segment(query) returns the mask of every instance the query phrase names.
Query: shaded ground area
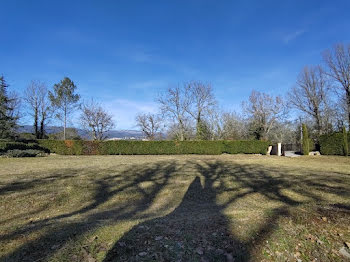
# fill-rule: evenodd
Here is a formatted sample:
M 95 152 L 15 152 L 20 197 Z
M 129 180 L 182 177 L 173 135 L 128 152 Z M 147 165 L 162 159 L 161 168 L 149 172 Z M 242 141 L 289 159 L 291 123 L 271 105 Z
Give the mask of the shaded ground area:
M 350 160 L 343 157 L 301 157 L 296 159 L 259 156 L 112 156 L 68 157 L 58 156 L 41 159 L 0 159 L 0 251 L 1 261 L 242 261 L 329 261 L 344 261 L 350 239 Z

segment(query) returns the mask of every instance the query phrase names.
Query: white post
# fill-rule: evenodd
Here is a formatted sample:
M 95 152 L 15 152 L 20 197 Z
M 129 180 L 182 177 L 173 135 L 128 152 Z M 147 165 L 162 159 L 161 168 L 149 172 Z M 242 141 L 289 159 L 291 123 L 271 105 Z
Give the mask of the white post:
M 282 155 L 281 148 L 281 143 L 278 143 L 277 146 L 277 155 L 280 156 Z

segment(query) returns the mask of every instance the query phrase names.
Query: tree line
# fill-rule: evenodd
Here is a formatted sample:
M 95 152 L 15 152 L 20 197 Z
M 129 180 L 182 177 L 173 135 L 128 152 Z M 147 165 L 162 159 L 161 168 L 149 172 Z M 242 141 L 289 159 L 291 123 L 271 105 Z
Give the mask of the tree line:
M 226 139 L 250 139 L 269 140 L 277 142 L 292 143 L 300 141 L 302 122 L 311 131 L 310 135 L 317 145 L 320 135 L 342 130 L 346 125 L 350 130 L 350 45 L 338 44 L 322 53 L 323 65 L 305 66 L 299 74 L 295 84 L 287 93 L 285 97 L 272 95 L 252 90 L 248 100 L 242 103 L 242 113 L 220 111 L 210 84 L 199 82 L 192 82 L 168 88 L 158 96 L 159 114 L 141 114 L 137 116 L 137 124 L 145 133 L 150 140 L 161 134 L 162 126 L 166 126 L 166 132 L 169 138 L 182 140 L 193 139 L 207 140 Z M 296 114 L 291 114 L 291 109 L 295 109 Z
M 136 116 L 135 122 L 147 139 L 152 140 L 162 139 L 191 140 L 214 140 L 225 139 L 229 140 L 248 139 L 268 140 L 286 143 L 293 143 L 300 140 L 302 123 L 306 124 L 313 139 L 317 143 L 321 135 L 341 130 L 345 126 L 350 127 L 350 45 L 338 44 L 323 53 L 323 64 L 304 67 L 297 77 L 295 85 L 288 91 L 285 97 L 272 95 L 264 92 L 252 91 L 247 101 L 242 102 L 242 113 L 221 110 L 215 97 L 213 87 L 208 83 L 197 81 L 189 82 L 166 88 L 157 95 L 158 113 L 142 112 Z M 46 137 L 46 127 L 51 119 L 57 119 L 63 122 L 63 134 L 62 139 L 67 139 L 67 123 L 73 112 L 80 111 L 80 125 L 90 132 L 92 140 L 102 140 L 106 138 L 106 132 L 114 127 L 112 116 L 98 103 L 93 100 L 81 102 L 81 97 L 77 92 L 77 87 L 72 80 L 66 77 L 53 86 L 51 90 L 41 81 L 32 81 L 25 90 L 23 98 L 14 92 L 8 93 L 8 85 L 2 75 L 0 79 L 0 138 L 13 136 L 18 120 L 21 116 L 20 103 L 24 103 L 33 121 L 34 135 L 38 140 Z M 298 114 L 291 114 L 290 109 L 295 109 Z
M 63 130 L 62 139 L 67 139 L 67 131 L 72 130 L 66 127 L 70 121 L 72 114 L 80 109 L 80 115 L 79 119 L 82 126 L 91 133 L 93 139 L 98 140 L 102 140 L 106 138 L 105 133 L 109 130 L 114 127 L 114 123 L 110 114 L 98 103 L 93 100 L 80 102 L 81 96 L 75 92 L 77 87 L 70 78 L 65 77 L 50 90 L 44 82 L 36 80 L 31 81 L 25 90 L 22 98 L 16 93 L 7 93 L 8 85 L 2 75 L 0 78 L 0 99 L 1 103 L 0 112 L 1 112 L 0 119 L 0 138 L 14 138 L 16 135 L 16 127 L 18 127 L 18 121 L 22 115 L 20 112 L 20 103 L 23 102 L 27 112 L 33 121 L 33 125 L 34 135 L 36 139 L 42 139 L 47 138 L 46 128 L 50 120 L 55 119 L 60 120 L 63 125 Z

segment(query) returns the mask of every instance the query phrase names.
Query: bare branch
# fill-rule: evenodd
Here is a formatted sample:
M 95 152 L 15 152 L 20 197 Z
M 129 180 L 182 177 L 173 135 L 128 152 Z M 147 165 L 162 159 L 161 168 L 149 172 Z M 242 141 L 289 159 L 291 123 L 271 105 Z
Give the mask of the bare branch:
M 114 123 L 110 114 L 104 110 L 100 104 L 95 102 L 93 99 L 91 101 L 82 103 L 81 108 L 81 114 L 80 119 L 82 124 L 85 128 L 91 132 L 93 140 L 102 140 L 106 139 L 105 133 L 110 130 L 114 127 Z

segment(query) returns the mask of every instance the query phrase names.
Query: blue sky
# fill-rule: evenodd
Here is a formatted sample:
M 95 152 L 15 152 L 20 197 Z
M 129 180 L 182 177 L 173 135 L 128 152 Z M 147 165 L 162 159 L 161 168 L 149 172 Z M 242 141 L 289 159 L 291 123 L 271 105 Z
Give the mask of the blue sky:
M 350 43 L 350 1 L 298 1 L 223 1 L 188 0 L 180 1 L 148 0 L 118 1 L 31 1 L 1 0 L 1 9 L 0 74 L 4 75 L 13 90 L 22 91 L 32 79 L 38 79 L 46 82 L 50 87 L 65 76 L 69 77 L 78 85 L 78 91 L 84 99 L 94 98 L 102 103 L 114 116 L 118 129 L 133 129 L 135 113 L 147 111 L 154 112 L 158 109 L 154 99 L 159 91 L 169 86 L 192 80 L 199 80 L 211 83 L 221 107 L 227 110 L 240 110 L 241 101 L 246 100 L 253 89 L 270 93 L 283 95 L 293 85 L 300 70 L 306 65 L 321 63 L 321 52 L 339 42 Z

